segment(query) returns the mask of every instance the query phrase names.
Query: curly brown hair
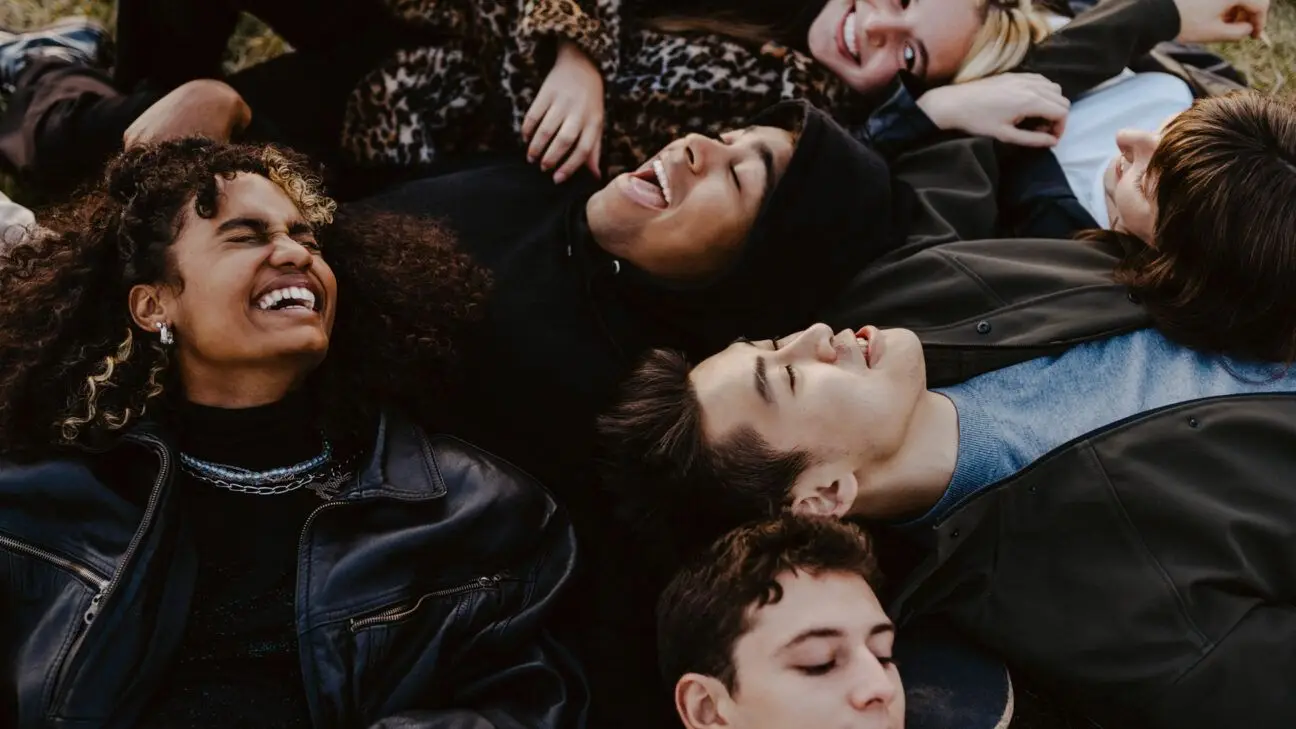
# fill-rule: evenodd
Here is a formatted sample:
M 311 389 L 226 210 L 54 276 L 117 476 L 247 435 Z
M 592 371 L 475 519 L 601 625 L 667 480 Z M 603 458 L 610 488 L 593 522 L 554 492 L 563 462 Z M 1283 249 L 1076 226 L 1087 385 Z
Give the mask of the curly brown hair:
M 0 417 L 0 450 L 8 459 L 40 459 L 67 448 L 102 448 L 147 412 L 164 420 L 180 391 L 176 374 L 155 336 L 142 337 L 126 304 L 131 287 L 143 283 L 181 283 L 168 249 L 177 238 L 190 205 L 201 218 L 217 214 L 220 180 L 244 173 L 262 175 L 282 187 L 313 226 L 342 292 L 327 359 L 309 379 L 323 428 L 340 443 L 361 446 L 380 407 L 397 403 L 420 422 L 434 420 L 443 382 L 450 376 L 456 339 L 479 314 L 490 284 L 489 275 L 456 247 L 452 233 L 431 221 L 373 210 L 335 211 L 335 204 L 322 193 L 317 172 L 303 156 L 271 146 L 236 145 L 195 137 L 130 148 L 110 163 L 101 179 L 81 197 L 42 220 L 47 230 L 25 237 L 0 252 Z

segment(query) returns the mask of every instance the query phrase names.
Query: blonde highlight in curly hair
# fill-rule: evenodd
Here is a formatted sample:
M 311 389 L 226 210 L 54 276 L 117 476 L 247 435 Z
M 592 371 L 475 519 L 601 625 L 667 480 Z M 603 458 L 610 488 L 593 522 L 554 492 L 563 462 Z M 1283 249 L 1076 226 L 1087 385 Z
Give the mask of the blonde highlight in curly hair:
M 323 194 L 321 181 L 318 176 L 308 173 L 299 165 L 295 165 L 278 149 L 266 146 L 261 157 L 267 169 L 267 177 L 286 193 L 310 224 L 315 227 L 325 226 L 332 223 L 337 206 L 335 201 Z
M 1005 3 L 990 0 L 983 8 L 985 17 L 963 62 L 951 82 L 955 84 L 968 82 L 1008 72 L 1020 64 L 1033 46 L 1051 35 L 1053 14 L 1034 6 L 1031 0 L 1009 0 Z

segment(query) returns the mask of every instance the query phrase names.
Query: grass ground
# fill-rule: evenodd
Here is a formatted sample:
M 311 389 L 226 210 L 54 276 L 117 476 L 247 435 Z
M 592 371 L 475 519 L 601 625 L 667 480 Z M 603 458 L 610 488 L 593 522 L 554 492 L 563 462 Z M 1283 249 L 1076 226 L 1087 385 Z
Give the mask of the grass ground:
M 1264 92 L 1296 96 L 1296 0 L 1272 0 L 1272 15 L 1268 30 L 1269 44 L 1254 40 L 1218 46 L 1214 50 L 1228 59 L 1248 76 L 1253 86 Z M 90 15 L 112 27 L 114 4 L 112 0 L 0 0 L 0 27 L 19 29 L 37 27 L 60 17 L 72 14 Z M 289 50 L 284 42 L 253 18 L 245 15 L 230 43 L 226 63 L 227 71 L 234 71 L 267 59 Z M 20 199 L 20 191 L 15 190 L 11 182 L 0 177 L 0 190 Z

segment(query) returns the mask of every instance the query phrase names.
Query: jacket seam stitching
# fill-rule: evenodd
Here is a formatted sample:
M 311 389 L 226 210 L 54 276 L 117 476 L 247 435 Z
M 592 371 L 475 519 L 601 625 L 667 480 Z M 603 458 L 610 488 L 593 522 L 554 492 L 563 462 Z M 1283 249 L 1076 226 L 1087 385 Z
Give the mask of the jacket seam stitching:
M 1178 612 L 1192 630 L 1203 646 L 1201 659 L 1213 649 L 1215 643 L 1207 638 L 1190 614 L 1180 592 L 1161 562 L 1146 542 L 1141 533 L 1135 526 L 1113 484 L 1109 473 L 1091 440 L 1085 444 L 1085 448 L 1103 476 L 1104 481 L 1122 520 L 1129 529 L 1132 536 L 1136 539 L 1143 552 L 1155 567 L 1163 582 L 1173 596 Z
M 996 308 L 1007 307 L 1009 303 L 1002 299 L 986 281 L 979 275 L 974 272 L 967 266 L 950 255 L 945 251 L 939 251 L 938 255 L 950 265 L 962 272 L 967 276 L 988 296 L 996 302 Z
M 952 322 L 914 329 L 918 333 L 927 333 L 959 328 L 970 322 L 993 317 L 1020 310 L 1032 308 L 1041 303 L 1074 296 L 1092 291 L 1110 288 L 1117 285 L 1110 283 L 1105 284 L 1093 284 L 1071 288 L 1066 290 L 1032 297 L 1025 300 L 1013 303 L 1006 303 L 1000 307 L 988 312 L 984 312 Z M 1122 326 L 1096 334 L 1095 337 L 1101 337 L 1109 331 L 1122 331 L 1126 329 L 1126 324 Z M 1151 326 L 1150 323 L 1143 326 Z

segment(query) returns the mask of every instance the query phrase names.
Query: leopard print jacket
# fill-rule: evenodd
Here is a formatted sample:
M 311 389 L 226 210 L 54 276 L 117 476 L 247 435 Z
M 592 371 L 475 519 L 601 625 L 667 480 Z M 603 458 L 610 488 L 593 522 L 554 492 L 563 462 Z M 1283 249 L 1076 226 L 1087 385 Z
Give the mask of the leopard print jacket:
M 640 28 L 621 28 L 620 0 L 387 0 L 390 9 L 406 22 L 432 30 L 446 39 L 438 45 L 400 50 L 366 76 L 350 96 L 343 133 L 343 148 L 354 162 L 368 166 L 417 166 L 433 162 L 441 155 L 475 150 L 521 148 L 521 124 L 552 63 L 552 38 L 566 38 L 578 44 L 598 65 L 605 80 L 605 127 L 602 163 L 610 174 L 638 166 L 666 144 L 687 132 L 714 134 L 740 125 L 755 113 L 784 99 L 805 99 L 831 109 L 848 91 L 837 79 L 801 53 L 770 44 L 759 50 L 721 37 L 702 34 L 670 35 Z

